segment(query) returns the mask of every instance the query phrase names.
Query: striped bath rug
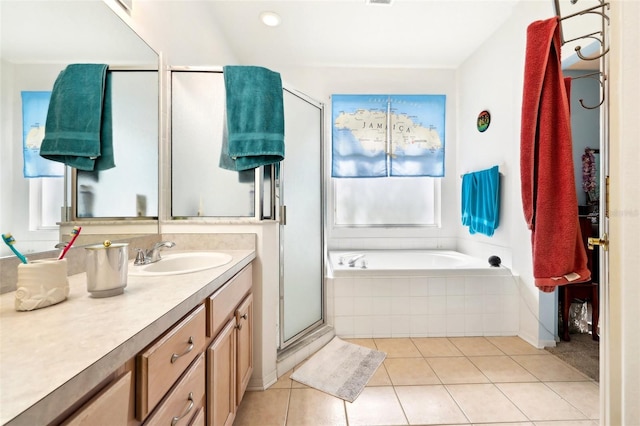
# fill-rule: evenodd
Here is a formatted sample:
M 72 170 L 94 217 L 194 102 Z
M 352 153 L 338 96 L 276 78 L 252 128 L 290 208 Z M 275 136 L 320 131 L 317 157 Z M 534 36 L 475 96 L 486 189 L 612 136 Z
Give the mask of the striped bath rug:
M 291 379 L 345 400 L 352 403 L 359 395 L 385 358 L 385 353 L 347 342 L 335 336 L 331 341 L 316 353 L 291 375 Z

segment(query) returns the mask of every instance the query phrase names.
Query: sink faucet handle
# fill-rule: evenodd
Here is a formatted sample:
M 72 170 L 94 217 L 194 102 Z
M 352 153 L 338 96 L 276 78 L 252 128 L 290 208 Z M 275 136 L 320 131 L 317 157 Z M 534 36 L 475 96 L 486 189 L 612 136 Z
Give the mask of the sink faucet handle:
M 139 248 L 134 249 L 137 250 L 136 259 L 135 257 L 134 265 L 142 265 L 146 263 L 146 258 L 144 250 Z

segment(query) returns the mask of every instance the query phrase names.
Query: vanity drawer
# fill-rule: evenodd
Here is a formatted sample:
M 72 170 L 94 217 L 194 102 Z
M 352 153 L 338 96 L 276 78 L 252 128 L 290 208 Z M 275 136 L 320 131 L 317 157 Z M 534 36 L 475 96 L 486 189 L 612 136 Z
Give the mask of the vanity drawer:
M 138 420 L 143 420 L 162 398 L 190 364 L 204 349 L 206 343 L 205 339 L 206 315 L 204 306 L 200 305 L 142 353 L 138 355 L 137 368 L 136 416 Z
M 231 279 L 222 287 L 207 299 L 207 337 L 211 337 L 216 335 L 233 315 L 236 308 L 250 290 L 252 286 L 252 265 L 250 264 Z
M 144 423 L 146 425 L 189 425 L 198 410 L 204 407 L 205 399 L 205 354 L 201 352 L 192 365 L 151 415 Z
M 62 424 L 65 426 L 75 426 L 126 425 L 128 418 L 129 399 L 131 388 L 131 372 L 129 371 L 95 396 L 74 414 L 74 415 Z

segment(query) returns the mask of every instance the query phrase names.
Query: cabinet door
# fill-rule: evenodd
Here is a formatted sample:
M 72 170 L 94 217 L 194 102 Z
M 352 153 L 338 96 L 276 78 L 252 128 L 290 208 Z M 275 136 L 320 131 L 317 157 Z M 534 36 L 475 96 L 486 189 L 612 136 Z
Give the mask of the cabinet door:
M 237 309 L 235 313 L 237 325 L 237 382 L 236 405 L 239 405 L 249 382 L 253 369 L 253 299 L 252 294 L 249 294 Z
M 237 333 L 235 317 L 224 326 L 207 350 L 207 414 L 209 426 L 231 426 L 235 417 L 236 409 L 235 397 L 236 393 L 236 337 Z

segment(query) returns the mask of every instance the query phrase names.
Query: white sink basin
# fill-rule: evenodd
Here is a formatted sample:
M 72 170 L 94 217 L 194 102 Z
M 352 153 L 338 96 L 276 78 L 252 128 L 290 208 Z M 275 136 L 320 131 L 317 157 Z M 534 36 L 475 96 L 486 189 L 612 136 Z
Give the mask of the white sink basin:
M 151 276 L 174 275 L 190 273 L 201 271 L 221 266 L 228 263 L 232 260 L 232 256 L 225 253 L 201 251 L 203 252 L 183 252 L 173 253 L 163 252 L 161 260 L 156 262 L 144 265 L 136 265 L 130 264 L 128 270 L 128 274 L 132 276 Z

